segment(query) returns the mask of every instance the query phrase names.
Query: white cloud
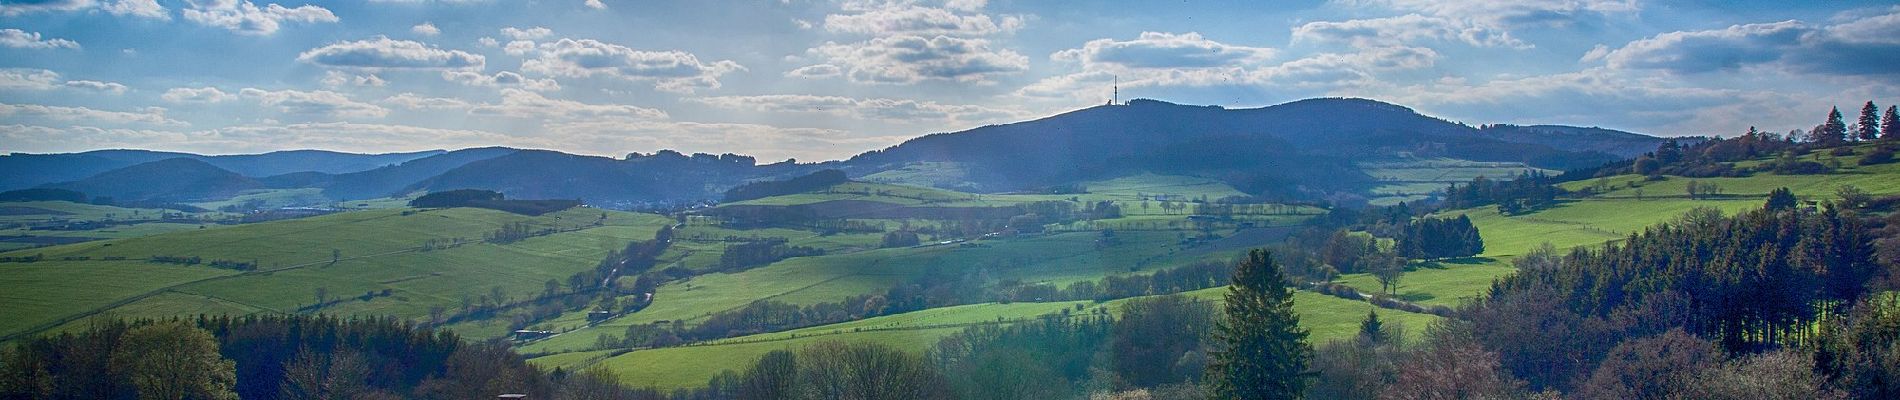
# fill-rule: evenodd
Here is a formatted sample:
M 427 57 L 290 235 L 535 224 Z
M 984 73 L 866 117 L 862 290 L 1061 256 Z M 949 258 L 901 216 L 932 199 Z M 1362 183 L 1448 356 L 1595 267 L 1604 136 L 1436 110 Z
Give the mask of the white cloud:
M 12 1 L 0 2 L 0 15 L 13 16 L 34 12 L 61 11 L 71 11 L 94 7 L 94 1 L 90 0 L 40 0 L 38 1 Z
M 770 112 L 818 113 L 857 118 L 916 123 L 931 122 L 954 122 L 975 123 L 996 121 L 1000 119 L 1025 117 L 1020 113 L 1002 109 L 971 105 L 948 105 L 935 102 L 906 99 L 874 98 L 862 99 L 834 96 L 798 95 L 757 95 L 753 96 L 720 96 L 692 98 L 687 101 L 728 109 Z
M 604 10 L 608 8 L 608 6 L 600 0 L 587 0 L 583 3 L 586 7 L 598 10 Z
M 1135 40 L 1119 41 L 1104 38 L 1089 41 L 1080 48 L 1059 51 L 1051 55 L 1053 60 L 1079 62 L 1085 65 L 1109 65 L 1126 68 L 1204 68 L 1256 64 L 1272 57 L 1276 51 L 1270 48 L 1231 45 L 1209 40 L 1194 32 L 1179 34 L 1160 32 L 1143 32 Z
M 394 69 L 481 70 L 485 65 L 485 56 L 457 50 L 446 50 L 419 42 L 378 37 L 370 40 L 339 42 L 305 51 L 298 56 L 297 61 L 332 67 L 372 70 Z
M 0 103 L 0 117 L 50 120 L 57 121 L 81 121 L 93 123 L 103 123 L 120 125 L 139 124 L 162 126 L 184 126 L 189 124 L 184 122 L 164 117 L 165 108 L 151 107 L 135 112 L 107 111 L 81 107 L 54 106 L 34 104 L 10 104 Z
M 794 77 L 812 79 L 816 79 L 831 78 L 841 76 L 843 72 L 841 68 L 837 66 L 828 64 L 818 64 L 801 67 L 794 69 L 785 73 L 785 77 Z
M 25 49 L 56 49 L 60 48 L 77 49 L 81 47 L 77 42 L 68 39 L 50 38 L 42 39 L 42 35 L 37 32 L 29 32 L 18 29 L 0 29 L 0 46 Z
M 440 34 L 442 31 L 431 22 L 425 22 L 420 24 L 416 25 L 411 28 L 412 33 L 423 36 L 435 36 Z
M 193 103 L 204 104 L 221 102 L 235 98 L 215 87 L 207 87 L 197 88 L 181 87 L 167 90 L 161 97 L 164 101 L 175 103 Z
M 67 87 L 100 92 L 113 94 L 115 95 L 122 94 L 128 90 L 128 86 L 114 82 L 106 82 L 86 80 L 74 80 L 63 83 Z
M 327 87 L 355 86 L 379 87 L 387 85 L 387 81 L 375 74 L 361 74 L 361 75 L 331 70 L 333 71 L 326 71 L 326 75 L 320 82 Z
M 257 100 L 260 105 L 276 108 L 281 113 L 306 116 L 324 116 L 338 118 L 379 118 L 388 115 L 388 109 L 376 105 L 354 101 L 340 93 L 329 91 L 311 91 L 285 90 L 271 91 L 253 88 L 244 88 L 239 91 L 239 96 Z
M 412 126 L 335 122 L 318 123 L 245 125 L 186 131 L 107 128 L 91 126 L 56 127 L 18 124 L 0 126 L 0 140 L 27 152 L 67 152 L 111 148 L 139 148 L 206 153 L 263 152 L 292 148 L 329 150 L 367 153 L 497 145 L 531 145 L 530 142 L 495 133 L 475 130 L 438 129 Z
M 559 99 L 551 99 L 531 91 L 509 88 L 504 88 L 500 102 L 483 104 L 474 107 L 468 112 L 472 115 L 523 118 L 558 119 L 589 118 L 619 118 L 659 120 L 667 118 L 667 114 L 663 111 L 655 109 L 628 105 L 608 104 L 591 104 Z
M 543 129 L 551 136 L 560 137 L 560 142 L 549 144 L 551 148 L 617 149 L 642 150 L 673 149 L 684 152 L 733 153 L 754 155 L 763 160 L 797 158 L 806 162 L 843 159 L 864 150 L 888 147 L 908 138 L 901 136 L 858 136 L 842 130 L 817 128 L 793 128 L 752 124 L 651 121 L 604 118 L 548 124 Z
M 1900 60 L 1893 55 L 1900 52 L 1900 28 L 1900 6 L 1872 15 L 1850 16 L 1838 24 L 1818 26 L 1795 20 L 1768 23 L 1736 24 L 1722 29 L 1666 32 L 1630 42 L 1613 50 L 1593 51 L 1584 61 L 1602 61 L 1611 68 L 1660 70 L 1675 73 L 1699 73 L 1739 70 L 1754 67 L 1776 69 L 1794 73 L 1808 73 L 1873 77 L 1879 79 L 1900 79 L 1900 70 L 1894 67 Z
M 528 90 L 544 92 L 560 90 L 561 86 L 553 79 L 538 79 L 525 77 L 517 73 L 509 71 L 502 71 L 492 75 L 485 75 L 479 72 L 465 71 L 443 71 L 442 76 L 446 80 L 472 86 L 497 87 L 516 87 Z
M 921 35 L 981 36 L 1001 33 L 1012 32 L 1022 27 L 1024 21 L 1022 17 L 1008 16 L 995 20 L 987 15 L 962 13 L 957 10 L 902 4 L 872 8 L 855 14 L 835 14 L 826 16 L 824 24 L 826 30 L 832 32 L 882 36 L 902 34 Z
M 169 10 L 158 4 L 156 0 L 119 0 L 112 3 L 103 5 L 103 9 L 110 14 L 120 16 L 130 16 L 166 20 L 170 20 Z
M 806 52 L 842 69 L 845 76 L 854 82 L 888 84 L 913 84 L 929 80 L 936 80 L 984 84 L 993 83 L 999 76 L 1020 73 L 1028 68 L 1028 58 L 1012 50 L 991 48 L 989 40 L 937 36 L 930 38 L 908 35 L 874 38 L 864 42 L 845 44 L 829 42 Z
M 0 69 L 0 89 L 11 90 L 51 90 L 60 86 L 60 75 L 53 71 L 41 69 Z
M 553 34 L 551 29 L 543 27 L 522 28 L 506 27 L 500 30 L 501 34 L 505 37 L 517 40 L 537 40 L 549 37 Z
M 242 34 L 269 35 L 278 31 L 283 22 L 319 23 L 324 22 L 332 23 L 340 21 L 329 9 L 313 5 L 304 5 L 292 8 L 273 3 L 260 7 L 248 0 L 187 0 L 188 7 L 182 11 L 185 19 L 202 25 L 221 28 Z
M 398 108 L 412 110 L 457 110 L 470 108 L 471 104 L 460 99 L 448 98 L 427 97 L 411 93 L 402 93 L 384 99 L 379 103 Z
M 1393 46 L 1427 41 L 1460 42 L 1479 47 L 1497 47 L 1528 48 L 1532 45 L 1512 37 L 1509 32 L 1491 26 L 1476 24 L 1468 20 L 1422 15 L 1414 13 L 1394 17 L 1359 19 L 1343 21 L 1314 21 L 1295 27 L 1292 35 L 1294 41 L 1345 42 L 1358 47 Z
M 1580 19 L 1634 13 L 1640 10 L 1637 0 L 1518 0 L 1510 1 L 1488 0 L 1341 0 L 1343 4 L 1350 7 L 1374 6 L 1406 11 L 1419 12 L 1436 16 L 1468 20 L 1478 25 L 1506 28 L 1525 26 L 1568 26 Z
M 564 38 L 558 41 L 539 45 L 536 49 L 536 57 L 523 62 L 522 71 L 564 77 L 582 77 L 603 76 L 635 81 L 653 81 L 657 90 L 676 93 L 692 93 L 699 89 L 716 89 L 722 86 L 717 77 L 745 68 L 736 62 L 725 60 L 709 63 L 700 61 L 694 54 L 681 51 L 644 51 L 589 39 L 576 40 Z

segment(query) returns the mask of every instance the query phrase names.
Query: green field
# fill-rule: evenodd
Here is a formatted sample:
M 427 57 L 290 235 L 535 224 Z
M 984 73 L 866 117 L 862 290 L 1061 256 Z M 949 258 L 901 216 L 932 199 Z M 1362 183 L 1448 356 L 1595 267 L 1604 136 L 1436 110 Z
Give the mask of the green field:
M 873 342 L 916 353 L 927 351 L 938 339 L 976 325 L 1014 323 L 1042 318 L 1062 318 L 1061 314 L 1051 314 L 1067 308 L 1076 316 L 1092 314 L 1099 309 L 1117 312 L 1129 298 L 1103 303 L 1086 301 L 1043 303 L 981 304 L 941 308 L 788 331 L 739 337 L 701 345 L 640 350 L 601 360 L 590 360 L 588 356 L 558 354 L 535 359 L 537 364 L 576 367 L 593 364 L 618 372 L 626 384 L 667 389 L 697 386 L 721 371 L 742 368 L 765 353 L 782 349 L 797 349 L 810 344 L 828 341 Z M 1295 307 L 1302 319 L 1302 325 L 1313 332 L 1309 340 L 1319 343 L 1348 338 L 1355 335 L 1367 310 L 1372 309 L 1369 304 L 1306 292 L 1296 292 Z M 1416 339 L 1427 325 L 1440 317 L 1387 310 L 1378 310 L 1384 320 L 1406 326 L 1407 338 Z M 1185 293 L 1192 298 L 1219 302 L 1226 288 L 1213 288 Z M 600 352 L 588 352 L 583 354 L 598 357 Z M 1081 311 L 1073 311 L 1079 304 Z
M 0 335 L 52 329 L 60 324 L 100 315 L 135 317 L 189 315 L 215 311 L 292 313 L 314 303 L 319 287 L 334 301 L 320 311 L 350 315 L 391 315 L 406 318 L 426 317 L 431 307 L 457 308 L 465 296 L 485 294 L 498 287 L 511 298 L 526 298 L 540 292 L 546 280 L 563 281 L 570 274 L 593 267 L 609 250 L 623 248 L 629 241 L 647 239 L 670 219 L 660 216 L 580 208 L 534 217 L 480 209 L 407 210 L 399 209 L 342 213 L 302 219 L 184 231 L 154 236 L 88 242 L 5 254 L 11 256 L 43 254 L 44 261 L 0 264 L 0 281 L 14 288 L 0 304 L 0 313 L 15 317 L 0 323 Z M 482 235 L 514 221 L 562 231 L 505 245 L 480 242 Z M 255 263 L 259 269 L 246 273 L 200 265 L 163 264 L 146 261 L 155 255 Z M 457 329 L 478 337 L 501 336 L 505 329 Z M 425 242 L 451 243 L 459 238 L 464 245 L 424 250 Z M 353 298 L 374 292 L 367 301 Z

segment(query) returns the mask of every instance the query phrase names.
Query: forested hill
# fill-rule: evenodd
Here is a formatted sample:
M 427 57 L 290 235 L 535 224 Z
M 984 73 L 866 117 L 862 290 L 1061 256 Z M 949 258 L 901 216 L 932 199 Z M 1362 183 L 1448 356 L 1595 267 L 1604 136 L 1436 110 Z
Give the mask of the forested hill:
M 49 154 L 13 154 L 0 156 L 0 190 L 24 188 L 51 183 L 80 180 L 99 173 L 143 163 L 175 158 L 192 158 L 248 177 L 262 177 L 300 172 L 316 172 L 328 174 L 340 174 L 367 170 L 444 153 L 440 150 L 399 153 L 373 154 L 358 154 L 319 150 L 293 150 L 256 154 L 232 155 L 208 155 L 142 150 L 99 150 L 79 153 Z
M 1262 108 L 1229 110 L 1214 106 L 1188 106 L 1153 100 L 1136 100 L 1123 105 L 1098 106 L 1037 120 L 920 137 L 890 148 L 861 154 L 846 163 L 855 172 L 876 171 L 911 162 L 958 162 L 971 166 L 970 179 L 984 189 L 1013 190 L 1139 170 L 1220 178 L 1250 192 L 1304 188 L 1333 191 L 1361 189 L 1371 179 L 1353 167 L 1354 162 L 1399 155 L 1521 162 L 1542 168 L 1561 169 L 1590 166 L 1621 158 L 1627 147 L 1655 147 L 1662 139 L 1607 130 L 1569 131 L 1564 140 L 1547 140 L 1524 134 L 1488 134 L 1472 127 L 1423 115 L 1405 107 L 1371 100 L 1330 98 L 1305 100 Z M 1567 151 L 1579 143 L 1613 139 L 1616 144 L 1584 147 L 1609 151 Z

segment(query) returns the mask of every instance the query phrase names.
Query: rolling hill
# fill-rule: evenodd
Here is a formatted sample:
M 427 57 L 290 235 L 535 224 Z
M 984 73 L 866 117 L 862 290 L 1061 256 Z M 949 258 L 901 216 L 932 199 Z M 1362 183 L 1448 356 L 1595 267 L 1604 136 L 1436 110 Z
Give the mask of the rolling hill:
M 338 174 L 368 170 L 443 153 L 439 150 L 401 153 L 359 154 L 317 150 L 293 150 L 256 154 L 230 155 L 208 155 L 142 150 L 99 150 L 79 153 L 51 154 L 18 154 L 0 155 L 0 190 L 30 187 L 44 184 L 79 180 L 99 173 L 143 163 L 174 158 L 193 158 L 247 177 L 262 177 L 307 171 L 329 174 Z
M 117 202 L 135 203 L 142 202 L 182 202 L 229 198 L 245 190 L 263 188 L 264 184 L 254 179 L 217 167 L 199 159 L 180 157 L 138 164 L 105 172 L 77 181 L 46 185 L 46 187 L 78 191 L 96 198 L 107 197 Z

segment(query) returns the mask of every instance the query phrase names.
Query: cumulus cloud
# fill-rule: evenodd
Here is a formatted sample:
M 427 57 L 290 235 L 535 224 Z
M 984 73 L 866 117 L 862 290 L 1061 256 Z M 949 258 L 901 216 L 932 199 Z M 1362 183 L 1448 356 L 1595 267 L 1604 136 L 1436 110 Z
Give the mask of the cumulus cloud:
M 1340 21 L 1314 21 L 1295 27 L 1292 36 L 1295 41 L 1342 42 L 1358 47 L 1392 46 L 1423 41 L 1460 42 L 1479 47 L 1498 47 L 1529 48 L 1529 44 L 1514 38 L 1506 31 L 1490 26 L 1478 24 L 1465 20 L 1434 16 L 1426 16 L 1414 13 L 1401 16 Z
M 128 86 L 114 82 L 107 82 L 86 80 L 65 81 L 64 86 L 66 87 L 112 94 L 116 95 L 122 94 L 128 90 Z
M 463 100 L 451 98 L 428 97 L 410 93 L 402 93 L 382 100 L 379 103 L 393 107 L 411 110 L 457 110 L 470 108 L 471 104 Z
M 502 71 L 492 75 L 485 75 L 479 72 L 465 71 L 443 71 L 443 79 L 471 86 L 498 87 L 517 87 L 523 89 L 542 92 L 559 90 L 561 87 L 558 82 L 553 79 L 541 79 L 529 78 L 510 71 Z
M 375 74 L 356 74 L 341 72 L 343 71 L 327 71 L 325 77 L 320 81 L 323 85 L 331 87 L 354 86 L 381 87 L 386 85 L 387 81 Z
M 1504 28 L 1527 26 L 1568 26 L 1581 19 L 1633 13 L 1640 10 L 1637 0 L 1528 0 L 1508 1 L 1486 0 L 1340 0 L 1345 5 L 1355 7 L 1375 6 L 1404 11 L 1418 12 L 1441 17 L 1465 19 L 1476 24 Z
M 103 10 L 113 15 L 124 16 L 130 16 L 166 20 L 171 18 L 167 9 L 158 4 L 156 0 L 119 0 L 102 6 Z
M 41 34 L 37 32 L 29 32 L 18 29 L 0 29 L 0 46 L 24 49 L 57 49 L 61 48 L 78 49 L 82 47 L 76 42 L 68 39 L 48 38 L 43 39 Z
M 591 104 L 568 100 L 547 98 L 535 92 L 518 89 L 508 88 L 503 90 L 500 102 L 477 105 L 469 110 L 470 115 L 524 118 L 560 119 L 585 118 L 618 118 L 659 120 L 667 118 L 667 114 L 663 111 L 655 109 L 628 105 L 608 104 Z
M 207 87 L 197 88 L 181 87 L 167 90 L 161 97 L 164 101 L 175 103 L 189 103 L 204 104 L 221 102 L 235 98 L 215 87 Z
M 785 73 L 785 77 L 792 77 L 812 79 L 819 79 L 836 77 L 841 76 L 843 72 L 841 68 L 837 66 L 828 64 L 816 64 L 797 68 Z
M 1230 45 L 1209 40 L 1194 32 L 1179 34 L 1160 32 L 1143 32 L 1135 40 L 1119 41 L 1104 38 L 1089 41 L 1080 48 L 1058 51 L 1051 56 L 1053 60 L 1080 62 L 1087 65 L 1108 64 L 1130 68 L 1204 68 L 1257 63 L 1271 58 L 1276 52 L 1271 48 Z
M 965 10 L 925 7 L 912 4 L 903 4 L 870 8 L 854 14 L 834 14 L 825 16 L 824 27 L 829 32 L 871 35 L 893 35 L 897 34 L 981 36 L 1015 31 L 1023 26 L 1025 20 L 1018 16 L 1005 16 L 997 20 L 987 15 L 966 13 L 975 9 Z
M 1019 113 L 1001 109 L 972 105 L 948 105 L 935 102 L 906 99 L 875 98 L 861 99 L 847 97 L 786 94 L 782 95 L 718 96 L 693 98 L 689 101 L 727 109 L 770 112 L 820 113 L 855 118 L 907 122 L 941 121 L 946 122 L 983 122 L 1023 116 Z
M 441 33 L 440 29 L 430 22 L 425 22 L 411 27 L 411 31 L 412 33 L 423 36 L 435 36 Z
M 0 69 L 0 89 L 11 90 L 49 90 L 57 88 L 61 85 L 60 75 L 53 71 L 41 69 Z
M 80 121 L 121 125 L 140 124 L 158 126 L 186 126 L 185 122 L 168 118 L 164 115 L 165 109 L 157 107 L 149 107 L 136 112 L 108 111 L 82 107 L 53 106 L 34 104 L 12 104 L 0 103 L 0 116 L 11 120 L 15 118 L 26 119 L 58 121 Z
M 371 70 L 397 69 L 479 70 L 485 66 L 485 56 L 457 50 L 447 50 L 419 42 L 378 37 L 370 40 L 340 42 L 308 50 L 299 55 L 298 61 L 331 67 Z
M 256 100 L 261 105 L 274 108 L 285 114 L 305 116 L 322 116 L 338 118 L 379 118 L 388 115 L 388 109 L 375 105 L 355 101 L 340 93 L 320 90 L 316 91 L 282 90 L 273 91 L 253 88 L 245 88 L 238 91 L 238 96 Z
M 600 10 L 604 10 L 609 7 L 601 0 L 586 0 L 583 5 L 592 9 Z
M 1723 29 L 1668 32 L 1633 41 L 1615 49 L 1587 54 L 1585 61 L 1602 60 L 1609 68 L 1657 70 L 1675 73 L 1698 73 L 1738 70 L 1751 67 L 1771 68 L 1792 72 L 1894 78 L 1900 76 L 1900 43 L 1900 12 L 1899 6 L 1876 15 L 1862 16 L 1831 25 L 1815 25 L 1795 20 L 1768 23 L 1738 24 Z
M 329 9 L 313 5 L 303 5 L 292 8 L 273 3 L 260 7 L 248 0 L 187 0 L 188 7 L 183 10 L 184 19 L 206 26 L 217 27 L 243 34 L 260 35 L 269 35 L 278 31 L 284 22 L 318 23 L 332 23 L 340 21 Z
M 1012 50 L 992 48 L 990 41 L 983 39 L 936 36 L 930 38 L 908 35 L 875 38 L 864 42 L 845 44 L 830 42 L 807 51 L 811 55 L 843 70 L 844 75 L 853 82 L 888 84 L 912 84 L 932 80 L 985 84 L 992 83 L 998 76 L 1018 73 L 1028 69 L 1028 58 Z
M 551 29 L 543 27 L 522 28 L 506 27 L 500 30 L 501 34 L 506 37 L 517 40 L 537 40 L 549 37 L 553 33 Z
M 57 11 L 70 11 L 90 8 L 96 4 L 91 0 L 38 0 L 36 1 L 10 1 L 0 2 L 0 15 L 13 16 L 34 12 Z
M 693 54 L 681 51 L 644 51 L 589 39 L 577 40 L 564 38 L 554 42 L 541 44 L 534 49 L 535 57 L 523 62 L 522 71 L 561 77 L 584 77 L 603 76 L 635 81 L 653 81 L 656 89 L 668 92 L 689 94 L 701 89 L 716 89 L 722 86 L 718 78 L 727 73 L 745 69 L 740 64 L 729 60 L 703 62 Z

